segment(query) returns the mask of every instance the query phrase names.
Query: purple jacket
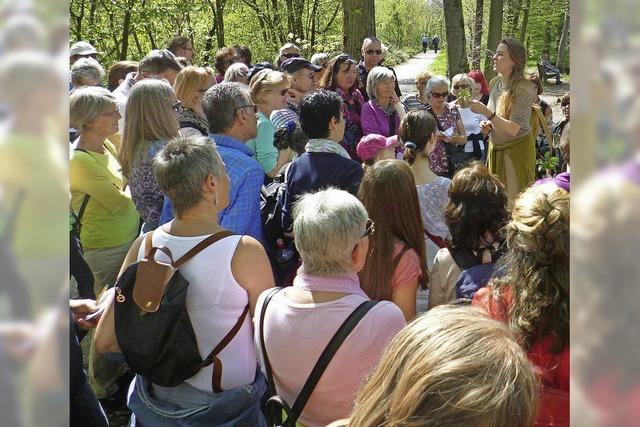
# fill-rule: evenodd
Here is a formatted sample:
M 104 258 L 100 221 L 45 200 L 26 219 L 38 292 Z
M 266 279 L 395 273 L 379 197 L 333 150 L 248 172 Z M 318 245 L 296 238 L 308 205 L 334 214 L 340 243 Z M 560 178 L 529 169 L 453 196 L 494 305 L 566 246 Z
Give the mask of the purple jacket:
M 538 185 L 548 183 L 552 183 L 570 193 L 570 174 L 567 172 L 563 172 L 551 178 L 544 178 L 536 181 L 535 185 Z
M 396 111 L 391 117 L 387 117 L 383 110 L 375 103 L 369 99 L 362 107 L 360 117 L 362 131 L 363 135 L 366 135 L 374 133 L 382 135 L 386 137 L 397 135 L 399 129 L 400 119 L 398 114 Z M 394 129 L 390 132 L 390 124 L 395 118 L 395 124 Z

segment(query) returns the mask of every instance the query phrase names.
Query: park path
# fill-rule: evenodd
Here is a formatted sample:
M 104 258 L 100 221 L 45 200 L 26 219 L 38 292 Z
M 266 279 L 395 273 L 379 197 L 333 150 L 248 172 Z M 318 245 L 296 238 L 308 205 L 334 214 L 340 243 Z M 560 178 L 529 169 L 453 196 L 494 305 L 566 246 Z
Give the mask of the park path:
M 433 63 L 436 57 L 432 49 L 425 53 L 420 53 L 411 58 L 406 62 L 398 65 L 394 67 L 403 97 L 417 92 L 415 84 L 415 78 L 416 74 Z

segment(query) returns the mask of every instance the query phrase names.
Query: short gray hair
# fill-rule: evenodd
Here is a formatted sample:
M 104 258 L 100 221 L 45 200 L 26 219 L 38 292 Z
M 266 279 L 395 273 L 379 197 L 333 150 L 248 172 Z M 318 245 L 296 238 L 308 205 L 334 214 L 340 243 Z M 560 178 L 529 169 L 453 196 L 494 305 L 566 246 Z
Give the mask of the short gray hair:
M 87 123 L 94 120 L 108 108 L 112 106 L 116 107 L 116 100 L 112 93 L 105 88 L 92 86 L 87 86 L 73 90 L 70 95 L 69 102 L 70 123 L 72 127 L 76 128 L 81 135 Z
M 227 69 L 224 76 L 224 82 L 238 82 L 241 77 L 247 78 L 249 72 L 249 68 L 243 62 L 239 62 L 230 65 Z
M 84 86 L 88 85 L 88 80 L 92 80 L 100 84 L 105 76 L 105 71 L 98 61 L 90 57 L 78 59 L 71 67 L 71 81 L 75 88 L 76 87 Z
M 170 140 L 167 144 L 153 159 L 153 169 L 156 180 L 163 193 L 170 199 L 173 208 L 178 216 L 197 205 L 202 200 L 202 183 L 210 173 L 217 178 L 225 174 L 225 168 L 213 142 L 206 137 L 178 137 Z
M 448 91 L 450 86 L 450 81 L 444 76 L 440 75 L 436 75 L 431 77 L 427 83 L 427 91 L 430 92 L 435 87 L 439 86 L 443 86 L 443 85 L 447 87 Z
M 208 89 L 203 98 L 202 104 L 204 112 L 208 122 L 211 133 L 221 133 L 226 131 L 233 127 L 235 120 L 237 109 L 244 105 L 253 105 L 248 86 L 235 82 L 230 83 L 222 83 L 215 85 Z
M 303 261 L 301 269 L 302 273 L 313 276 L 338 276 L 348 273 L 352 273 L 351 261 L 351 255 L 355 246 L 361 239 L 365 232 L 368 215 L 364 206 L 356 197 L 345 191 L 332 188 L 310 194 L 305 194 L 295 203 L 293 211 L 294 221 L 293 230 L 295 237 L 296 247 L 301 255 Z
M 376 66 L 370 70 L 367 78 L 366 87 L 366 91 L 369 98 L 375 98 L 377 85 L 384 80 L 391 79 L 395 80 L 395 76 L 393 73 L 393 71 L 386 67 L 382 66 Z

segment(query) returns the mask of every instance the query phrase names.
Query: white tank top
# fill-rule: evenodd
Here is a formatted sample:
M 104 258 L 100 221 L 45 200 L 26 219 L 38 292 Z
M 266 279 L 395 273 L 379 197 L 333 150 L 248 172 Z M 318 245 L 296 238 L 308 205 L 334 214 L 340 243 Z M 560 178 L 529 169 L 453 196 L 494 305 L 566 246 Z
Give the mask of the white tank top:
M 200 252 L 180 268 L 180 272 L 189 283 L 186 305 L 197 340 L 201 357 L 205 358 L 233 327 L 248 303 L 248 293 L 236 282 L 231 270 L 231 262 L 241 236 L 235 235 L 220 240 Z M 247 315 L 240 330 L 230 343 L 217 355 L 222 363 L 222 371 L 221 386 L 224 391 L 251 384 L 254 380 L 257 361 L 253 341 L 253 330 L 251 316 Z M 186 237 L 174 236 L 159 228 L 154 231 L 152 241 L 154 246 L 164 245 L 169 248 L 175 261 L 209 235 Z M 187 383 L 203 391 L 212 392 L 213 364 L 202 369 L 194 376 L 186 380 Z M 169 262 L 168 257 L 160 251 L 156 251 L 155 257 L 158 261 Z M 138 260 L 143 259 L 146 251 L 144 238 L 138 254 Z

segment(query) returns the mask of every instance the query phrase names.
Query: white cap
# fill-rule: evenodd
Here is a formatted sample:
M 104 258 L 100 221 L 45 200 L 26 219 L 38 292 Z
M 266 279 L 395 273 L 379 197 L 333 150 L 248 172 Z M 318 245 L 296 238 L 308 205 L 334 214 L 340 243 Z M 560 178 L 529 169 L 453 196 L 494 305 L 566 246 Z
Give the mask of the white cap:
M 89 43 L 85 41 L 80 41 L 73 44 L 70 49 L 70 56 L 81 55 L 88 55 L 97 54 L 96 49 Z

